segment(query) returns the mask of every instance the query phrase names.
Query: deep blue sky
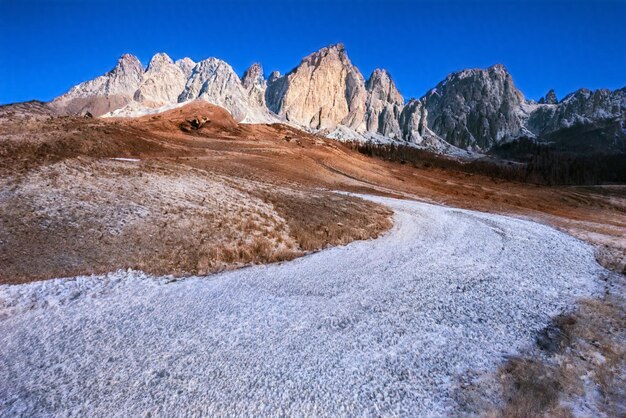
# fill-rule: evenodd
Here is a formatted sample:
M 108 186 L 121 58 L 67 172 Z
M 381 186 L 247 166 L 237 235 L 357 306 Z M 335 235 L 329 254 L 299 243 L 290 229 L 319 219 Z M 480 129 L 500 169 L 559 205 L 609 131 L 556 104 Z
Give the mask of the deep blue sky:
M 240 75 L 254 61 L 261 61 L 267 74 L 275 69 L 285 72 L 297 65 L 302 57 L 330 43 L 343 42 L 352 61 L 367 78 L 375 67 L 388 68 L 405 98 L 421 96 L 450 72 L 461 69 L 503 63 L 510 71 L 516 84 L 528 97 L 537 99 L 553 87 L 559 97 L 580 87 L 613 89 L 626 86 L 626 1 L 400 1 L 345 0 L 333 1 L 200 1 L 0 0 L 0 104 L 32 99 L 49 100 L 76 84 L 110 70 L 123 52 L 134 53 L 146 65 L 153 53 L 163 51 L 175 59 L 188 56 L 197 61 L 212 56 L 227 60 Z

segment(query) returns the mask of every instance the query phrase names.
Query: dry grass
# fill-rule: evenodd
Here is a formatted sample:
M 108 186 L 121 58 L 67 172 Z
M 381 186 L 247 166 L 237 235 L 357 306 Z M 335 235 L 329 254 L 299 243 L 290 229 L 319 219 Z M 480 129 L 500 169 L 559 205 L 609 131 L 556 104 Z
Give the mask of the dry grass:
M 133 268 L 156 274 L 204 274 L 251 264 L 284 261 L 328 246 L 376 236 L 389 225 L 389 211 L 359 199 L 327 192 L 298 190 L 223 176 L 165 161 L 123 162 L 98 159 L 80 158 L 41 166 L 0 180 L 0 212 L 3 218 L 0 233 L 0 283 L 17 283 L 40 279 L 106 272 L 121 268 Z M 318 234 L 326 222 L 333 222 L 326 233 Z
M 626 397 L 623 390 L 626 385 L 626 321 L 623 277 L 615 276 L 604 298 L 581 301 L 576 311 L 556 317 L 551 325 L 538 336 L 538 347 L 522 356 L 508 360 L 498 371 L 496 380 L 500 386 L 499 407 L 491 407 L 490 415 L 510 417 L 547 417 L 594 416 L 626 416 Z
M 512 359 L 503 367 L 501 376 L 503 395 L 507 401 L 507 405 L 502 412 L 502 416 L 519 418 L 537 416 L 552 408 L 556 405 L 561 387 L 554 369 L 534 360 L 526 359 Z
M 303 251 L 314 251 L 330 245 L 343 245 L 355 240 L 374 238 L 391 227 L 391 211 L 379 205 L 349 196 L 319 191 L 304 193 L 299 192 L 277 193 L 271 193 L 267 191 L 257 191 L 255 194 L 274 207 L 279 215 L 285 219 L 289 227 L 289 232 Z

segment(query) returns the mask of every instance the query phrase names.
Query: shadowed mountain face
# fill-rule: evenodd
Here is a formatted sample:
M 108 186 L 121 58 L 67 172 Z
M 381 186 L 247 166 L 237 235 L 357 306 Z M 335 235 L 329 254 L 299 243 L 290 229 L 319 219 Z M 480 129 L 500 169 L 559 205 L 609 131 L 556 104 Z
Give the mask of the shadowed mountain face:
M 145 71 L 137 58 L 131 55 L 122 56 L 113 70 L 93 80 L 77 85 L 51 103 L 54 110 L 71 114 L 89 112 L 96 116 L 106 115 L 128 117 L 157 112 L 191 100 L 201 99 L 227 109 L 237 121 L 256 123 L 285 122 L 335 138 L 396 141 L 444 153 L 466 150 L 482 153 L 520 138 L 529 138 L 537 142 L 553 141 L 553 137 L 568 136 L 574 126 L 585 132 L 584 139 L 593 144 L 585 148 L 609 154 L 624 149 L 624 129 L 626 117 L 626 88 L 613 91 L 580 89 L 559 101 L 552 90 L 537 103 L 527 100 L 515 86 L 512 77 L 503 65 L 495 65 L 487 69 L 468 69 L 451 74 L 423 97 L 405 103 L 390 74 L 384 69 L 376 69 L 367 80 L 350 60 L 343 44 L 327 46 L 306 57 L 289 73 L 282 75 L 275 70 L 266 80 L 261 64 L 254 64 L 240 78 L 229 64 L 214 57 L 195 63 L 187 57 L 174 62 L 164 53 L 155 55 Z
M 429 115 L 427 119 L 429 127 L 439 136 L 459 148 L 482 150 L 489 149 L 493 144 L 506 139 L 519 136 L 522 131 L 522 122 L 516 113 L 524 100 L 523 94 L 515 88 L 511 77 L 502 65 L 496 65 L 486 70 L 466 70 L 452 74 L 430 91 L 422 100 L 423 104 Z

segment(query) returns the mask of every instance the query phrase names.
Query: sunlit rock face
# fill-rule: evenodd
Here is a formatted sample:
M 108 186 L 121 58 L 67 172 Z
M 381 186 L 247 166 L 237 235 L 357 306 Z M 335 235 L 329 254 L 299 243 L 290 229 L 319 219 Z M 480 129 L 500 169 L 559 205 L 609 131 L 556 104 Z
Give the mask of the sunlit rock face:
M 115 109 L 123 107 L 132 100 L 135 92 L 143 80 L 144 70 L 139 60 L 134 55 L 124 54 L 119 59 L 115 67 L 107 73 L 94 79 L 79 84 L 73 87 L 66 93 L 53 100 L 51 104 L 54 108 L 71 114 L 89 112 L 96 117 Z
M 333 128 L 340 123 L 361 132 L 367 130 L 364 119 L 367 94 L 363 77 L 357 68 L 350 61 L 342 44 L 337 44 L 322 49 L 304 58 L 298 66 L 282 77 L 275 74 L 269 79 L 266 97 L 269 109 L 291 122 L 313 129 Z
M 376 132 L 388 137 L 400 139 L 402 134 L 399 124 L 400 114 L 404 105 L 404 100 L 398 90 L 389 73 L 383 69 L 376 69 L 371 75 L 366 85 L 367 92 L 366 111 L 365 119 L 367 131 Z
M 259 107 L 266 107 L 265 95 L 267 84 L 264 78 L 263 69 L 260 63 L 254 63 L 247 69 L 242 78 L 242 84 L 249 97 L 250 102 Z
M 159 53 L 152 58 L 144 75 L 141 83 L 133 97 L 135 101 L 142 103 L 148 106 L 152 106 L 156 107 L 172 103 L 176 103 L 185 86 L 187 79 L 183 70 L 180 65 L 175 64 L 167 54 L 163 53 Z

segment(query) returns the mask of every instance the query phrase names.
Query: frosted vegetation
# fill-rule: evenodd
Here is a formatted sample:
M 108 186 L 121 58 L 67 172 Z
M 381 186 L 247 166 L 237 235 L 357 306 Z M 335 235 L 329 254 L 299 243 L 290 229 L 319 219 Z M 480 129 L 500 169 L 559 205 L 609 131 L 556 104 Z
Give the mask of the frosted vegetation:
M 92 416 L 187 415 L 398 415 L 451 414 L 450 393 L 466 370 L 493 370 L 507 356 L 532 343 L 535 332 L 544 327 L 552 316 L 571 305 L 575 299 L 600 292 L 598 278 L 602 273 L 589 246 L 553 229 L 532 222 L 408 201 L 369 197 L 395 209 L 394 228 L 378 240 L 356 242 L 285 263 L 254 267 L 208 276 L 176 280 L 123 271 L 104 276 L 54 280 L 0 288 L 0 416 L 88 415 Z

